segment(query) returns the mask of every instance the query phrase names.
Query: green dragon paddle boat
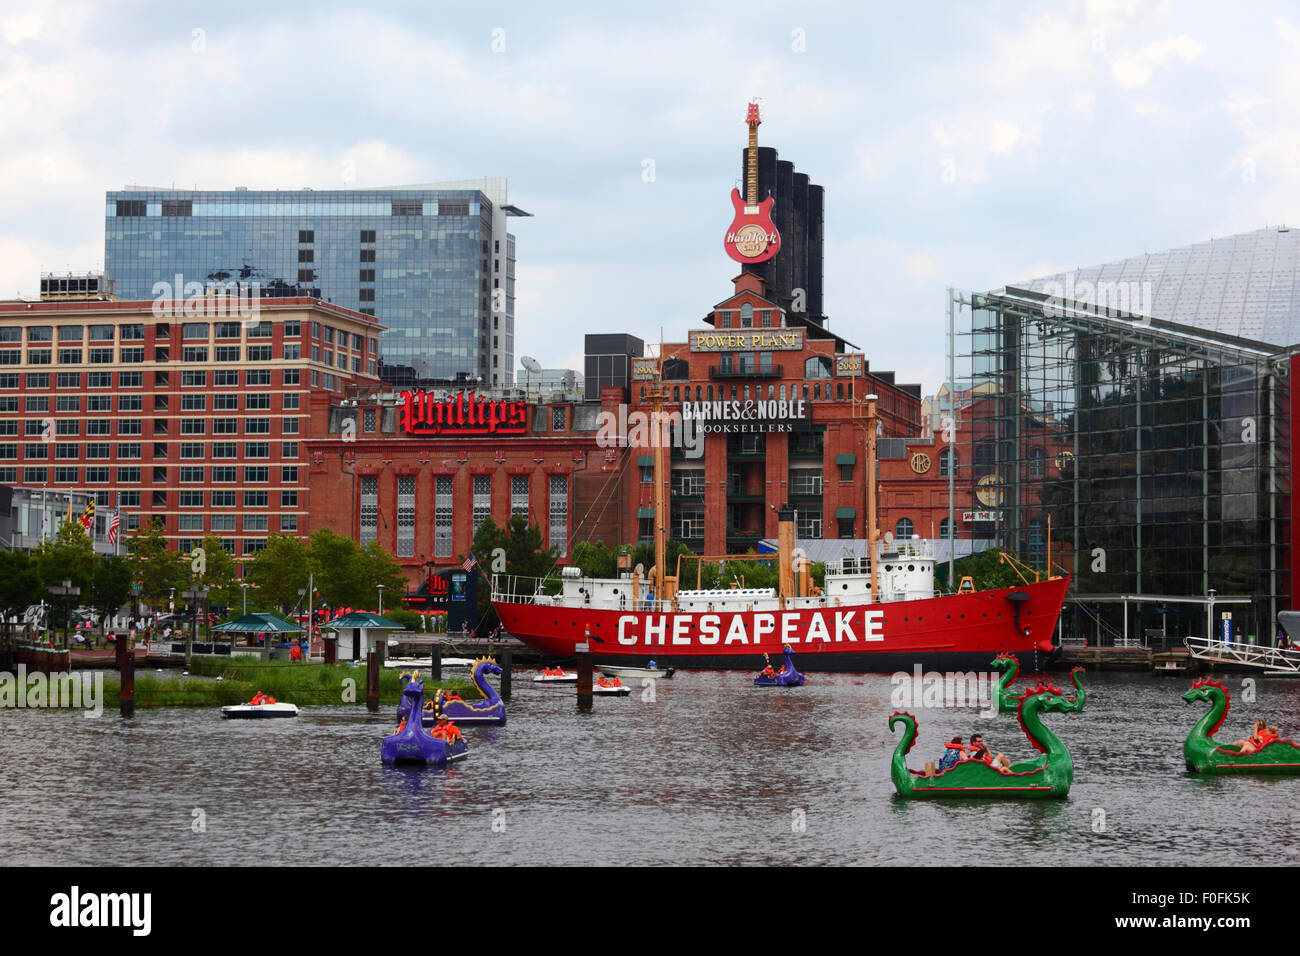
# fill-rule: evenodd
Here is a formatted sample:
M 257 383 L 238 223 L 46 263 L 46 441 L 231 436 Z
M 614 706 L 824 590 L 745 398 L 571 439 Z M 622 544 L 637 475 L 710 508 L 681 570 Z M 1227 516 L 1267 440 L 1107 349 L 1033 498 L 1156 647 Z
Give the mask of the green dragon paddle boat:
M 909 713 L 897 712 L 888 719 L 891 732 L 897 723 L 904 724 L 904 733 L 895 748 L 891 769 L 892 779 L 900 798 L 971 798 L 1040 799 L 1063 798 L 1068 794 L 1073 778 L 1073 762 L 1068 749 L 1041 721 L 1042 712 L 1074 713 L 1082 709 L 1081 701 L 1064 697 L 1059 687 L 1041 683 L 1035 687 L 1027 689 L 1016 699 L 1018 720 L 1028 740 L 1043 756 L 1014 765 L 1004 772 L 983 761 L 967 760 L 933 776 L 907 768 L 906 757 L 917 739 L 917 720 Z
M 1184 754 L 1188 771 L 1194 773 L 1300 774 L 1300 748 L 1294 741 L 1283 738 L 1272 741 L 1256 752 L 1245 754 L 1234 744 L 1220 744 L 1212 738 L 1223 724 L 1230 706 L 1229 694 L 1225 686 L 1216 680 L 1206 678 L 1194 681 L 1190 690 L 1181 695 L 1185 702 L 1207 701 L 1211 708 L 1195 723 L 1184 744 Z
M 1018 675 L 1019 663 L 1014 655 L 1000 654 L 991 662 L 990 667 L 1001 672 L 998 683 L 993 693 L 998 702 L 999 712 L 1014 712 L 1019 704 L 1019 696 L 1009 688 Z M 1073 700 L 1077 705 L 1077 710 L 1081 711 L 1086 701 L 1086 693 L 1080 681 L 1085 669 L 1081 667 L 1074 667 L 1069 674 L 1076 691 L 1076 696 Z

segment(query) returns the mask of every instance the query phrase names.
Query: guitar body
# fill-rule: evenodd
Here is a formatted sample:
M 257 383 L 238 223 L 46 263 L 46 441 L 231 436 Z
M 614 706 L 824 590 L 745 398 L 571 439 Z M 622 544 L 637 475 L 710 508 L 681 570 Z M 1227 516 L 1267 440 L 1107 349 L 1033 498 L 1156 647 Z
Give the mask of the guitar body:
M 731 195 L 735 216 L 724 240 L 725 251 L 734 260 L 741 263 L 761 263 L 774 257 L 779 251 L 781 243 L 780 236 L 771 218 L 771 209 L 775 198 L 769 197 L 754 205 L 748 205 L 737 189 L 733 189 Z

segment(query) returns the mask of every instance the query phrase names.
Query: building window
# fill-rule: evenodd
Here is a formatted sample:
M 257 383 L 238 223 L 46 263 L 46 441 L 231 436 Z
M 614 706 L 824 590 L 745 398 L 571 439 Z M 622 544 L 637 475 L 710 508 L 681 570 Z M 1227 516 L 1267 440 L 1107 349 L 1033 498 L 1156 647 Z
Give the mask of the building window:
M 823 526 L 823 520 L 820 513 L 813 512 L 805 513 L 796 509 L 796 536 L 799 538 L 818 539 L 822 538 Z
M 214 350 L 214 360 L 217 362 L 238 362 L 240 359 L 240 350 L 239 346 L 216 346 Z
M 558 549 L 557 554 L 562 557 L 567 554 L 568 483 L 568 475 L 550 475 L 549 480 L 549 516 L 550 520 L 549 545 Z
M 1029 469 L 1029 476 L 1033 478 L 1040 478 L 1044 476 L 1045 472 L 1045 453 L 1043 448 L 1031 448 L 1030 454 Z
M 396 553 L 397 557 L 411 557 L 415 555 L 415 502 L 416 480 L 415 476 L 399 476 L 397 480 L 397 530 Z
M 850 518 L 839 518 L 837 521 L 837 534 L 839 539 L 852 539 L 854 536 L 854 519 Z
M 491 490 L 492 480 L 490 475 L 474 475 L 473 480 L 473 530 L 475 531 L 491 516 Z
M 363 430 L 367 433 L 373 433 L 376 428 L 376 409 L 365 409 L 363 412 Z
M 435 476 L 435 557 L 451 557 L 453 553 L 453 478 L 449 476 Z
M 552 431 L 564 431 L 566 426 L 566 408 L 563 406 L 553 406 L 551 411 L 552 425 Z
M 831 359 L 826 356 L 812 356 L 806 360 L 804 377 L 808 379 L 827 379 L 832 377 L 832 366 Z M 808 386 L 803 386 L 806 392 Z
M 246 466 L 244 469 L 244 481 L 247 483 L 264 483 L 269 482 L 269 466 Z
M 268 507 L 269 503 L 269 492 L 262 490 L 259 491 L 249 490 L 244 491 L 244 508 L 259 507 L 259 508 Z
M 955 467 L 958 461 L 955 450 L 950 447 L 943 450 L 940 455 L 939 462 L 939 477 L 947 477 L 951 474 L 955 477 L 957 473 Z
M 953 526 L 949 518 L 945 517 L 941 519 L 939 527 L 939 534 L 940 538 L 945 540 L 952 536 L 950 533 Z
M 360 522 L 359 543 L 363 546 L 377 539 L 378 523 L 378 476 L 362 476 L 360 487 Z
M 740 328 L 753 328 L 753 306 L 748 303 L 741 304 L 740 315 Z
M 528 475 L 516 475 L 511 477 L 511 516 L 522 516 L 527 518 L 529 513 L 529 487 L 530 483 Z
M 914 536 L 914 524 L 909 518 L 902 518 L 896 523 L 895 532 L 895 543 L 899 542 L 909 540 Z

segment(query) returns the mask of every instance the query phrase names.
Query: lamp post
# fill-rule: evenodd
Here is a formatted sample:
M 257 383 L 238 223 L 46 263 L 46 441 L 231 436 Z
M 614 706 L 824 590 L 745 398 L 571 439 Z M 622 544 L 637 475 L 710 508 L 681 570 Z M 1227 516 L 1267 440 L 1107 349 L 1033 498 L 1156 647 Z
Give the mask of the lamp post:
M 243 615 L 247 616 L 247 590 L 249 586 L 248 582 L 241 582 L 241 587 L 243 590 Z
M 383 593 L 385 586 L 382 584 L 377 585 L 378 591 L 378 611 L 379 615 L 382 615 L 383 609 L 382 603 Z
M 192 600 L 194 604 L 192 626 L 187 644 L 185 657 L 188 662 L 192 654 L 192 644 L 197 638 L 198 618 L 199 608 L 202 601 L 206 600 L 209 594 L 209 588 L 196 586 L 183 592 L 181 596 L 188 600 Z

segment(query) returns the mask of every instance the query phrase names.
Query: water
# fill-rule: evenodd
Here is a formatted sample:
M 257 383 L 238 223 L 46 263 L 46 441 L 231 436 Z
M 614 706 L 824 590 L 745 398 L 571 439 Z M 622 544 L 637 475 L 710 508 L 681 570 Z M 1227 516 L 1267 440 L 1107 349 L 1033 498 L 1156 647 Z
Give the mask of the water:
M 225 721 L 213 710 L 144 710 L 134 720 L 25 709 L 0 711 L 0 858 L 7 864 L 493 864 L 675 863 L 742 864 L 1296 864 L 1292 806 L 1300 796 L 1300 778 L 1195 778 L 1184 773 L 1181 742 L 1205 706 L 1181 702 L 1187 680 L 1123 674 L 1087 675 L 1087 710 L 1077 715 L 1046 714 L 1045 721 L 1071 749 L 1076 768 L 1073 790 L 1064 802 L 898 801 L 890 781 L 889 678 L 881 675 L 812 675 L 803 689 L 753 688 L 741 672 L 684 672 L 657 684 L 657 700 L 596 698 L 592 713 L 577 713 L 574 687 L 535 687 L 520 670 L 504 728 L 464 728 L 472 749 L 467 762 L 446 770 L 382 767 L 378 739 L 393 727 L 389 708 L 373 718 L 357 707 L 307 708 L 297 720 Z M 920 711 L 920 735 L 909 765 L 939 759 L 942 741 L 980 729 L 993 748 L 1017 759 L 1033 755 L 1013 715 L 981 720 L 974 709 Z M 1258 704 L 1240 703 L 1240 677 L 1227 679 L 1235 700 L 1220 740 L 1245 736 L 1254 715 L 1269 716 L 1288 736 L 1300 732 L 1300 680 L 1258 680 Z M 796 810 L 804 812 L 805 832 L 791 832 Z M 1095 809 L 1104 811 L 1104 830 L 1095 831 Z

